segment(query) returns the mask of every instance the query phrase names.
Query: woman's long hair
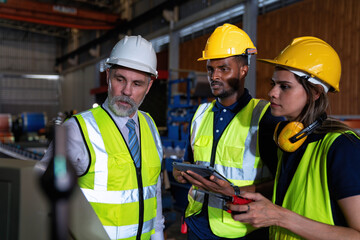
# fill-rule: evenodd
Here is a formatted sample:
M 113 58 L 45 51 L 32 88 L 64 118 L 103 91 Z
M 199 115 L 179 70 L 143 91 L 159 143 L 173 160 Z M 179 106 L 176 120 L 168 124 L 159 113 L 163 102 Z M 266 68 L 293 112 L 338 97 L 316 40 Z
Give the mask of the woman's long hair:
M 322 91 L 318 89 L 318 86 L 311 83 L 304 77 L 299 77 L 295 75 L 295 76 L 298 81 L 304 88 L 307 94 L 307 103 L 306 105 L 300 114 L 298 120 L 303 123 L 305 127 L 309 126 L 312 123 L 318 119 L 322 114 L 326 113 L 326 111 L 329 106 L 329 102 L 328 97 L 326 92 L 322 90 Z M 356 131 L 340 121 L 336 119 L 328 117 L 322 124 L 321 127 L 317 128 L 314 132 L 319 134 L 331 132 L 338 132 L 343 133 L 346 131 L 352 131 L 360 136 Z M 321 92 L 319 98 L 313 102 L 315 92 L 316 93 L 320 91 Z

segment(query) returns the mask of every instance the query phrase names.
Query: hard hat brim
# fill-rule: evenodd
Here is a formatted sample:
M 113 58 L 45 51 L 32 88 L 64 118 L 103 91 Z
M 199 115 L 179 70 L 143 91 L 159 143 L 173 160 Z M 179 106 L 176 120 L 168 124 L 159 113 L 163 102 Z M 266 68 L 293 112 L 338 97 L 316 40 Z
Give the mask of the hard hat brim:
M 205 57 L 198 58 L 197 61 L 211 60 L 216 59 L 222 59 L 232 57 L 237 56 L 239 55 L 221 55 L 221 56 Z M 243 54 L 238 54 L 241 55 Z
M 279 62 L 275 60 L 269 59 L 257 59 L 257 61 L 270 64 L 276 66 L 278 66 L 286 68 L 286 69 L 289 68 L 295 69 L 301 71 L 305 71 L 302 69 L 300 69 L 294 66 L 292 66 L 288 64 L 284 64 Z M 340 89 L 333 86 L 328 83 L 326 84 L 329 84 L 331 86 L 330 91 L 335 92 L 339 92 L 340 90 Z M 317 77 L 319 79 L 321 79 L 321 77 L 317 76 L 318 75 L 311 73 L 307 73 L 310 75 Z
M 122 59 L 118 58 L 116 59 L 112 59 L 107 61 L 106 64 L 109 65 L 116 65 L 125 67 L 143 72 L 147 73 L 155 77 L 156 79 L 158 76 L 158 72 L 155 70 L 150 68 L 146 65 L 139 62 L 132 61 L 129 59 Z
M 209 60 L 216 59 L 221 59 L 230 57 L 243 55 L 244 56 L 248 56 L 257 54 L 257 50 L 254 46 L 253 48 L 247 48 L 244 52 L 240 53 L 223 54 L 219 55 L 213 55 L 210 57 L 205 57 L 206 54 L 204 50 L 203 52 L 203 56 L 202 57 L 197 59 L 197 61 Z

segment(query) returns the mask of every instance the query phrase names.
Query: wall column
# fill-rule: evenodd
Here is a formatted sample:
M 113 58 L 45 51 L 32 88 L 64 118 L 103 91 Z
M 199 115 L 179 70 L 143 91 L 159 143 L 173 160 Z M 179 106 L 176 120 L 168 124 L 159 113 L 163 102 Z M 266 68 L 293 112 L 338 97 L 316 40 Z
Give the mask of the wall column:
M 243 30 L 249 35 L 255 46 L 256 46 L 257 32 L 257 28 L 258 6 L 258 0 L 246 0 L 245 5 L 245 11 L 243 17 Z M 256 97 L 256 55 L 252 55 L 250 62 L 250 66 L 249 71 L 247 75 L 245 83 L 245 87 L 249 90 L 250 94 L 254 97 Z

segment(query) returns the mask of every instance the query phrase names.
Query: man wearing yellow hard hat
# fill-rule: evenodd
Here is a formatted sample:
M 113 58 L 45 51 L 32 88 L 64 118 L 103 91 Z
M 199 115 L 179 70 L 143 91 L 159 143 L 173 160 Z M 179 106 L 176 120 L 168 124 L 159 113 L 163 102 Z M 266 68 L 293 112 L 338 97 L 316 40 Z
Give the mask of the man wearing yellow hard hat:
M 215 100 L 209 103 L 201 104 L 198 108 L 191 122 L 190 137 L 188 147 L 184 160 L 195 165 L 211 166 L 230 181 L 228 182 L 212 176 L 208 180 L 191 171 L 179 171 L 174 168 L 173 174 L 175 179 L 181 183 L 189 182 L 193 185 L 189 192 L 188 198 L 189 202 L 185 214 L 186 223 L 188 227 L 188 239 L 266 239 L 268 234 L 267 229 L 257 229 L 249 225 L 233 220 L 230 213 L 225 208 L 226 201 L 218 196 L 226 196 L 239 195 L 241 190 L 262 192 L 262 187 L 272 179 L 276 169 L 276 146 L 272 140 L 273 133 L 276 125 L 280 119 L 272 117 L 268 102 L 264 100 L 254 99 L 244 87 L 245 79 L 249 69 L 249 57 L 258 51 L 247 34 L 239 28 L 230 24 L 225 24 L 215 29 L 209 38 L 199 61 L 207 60 L 208 80 Z

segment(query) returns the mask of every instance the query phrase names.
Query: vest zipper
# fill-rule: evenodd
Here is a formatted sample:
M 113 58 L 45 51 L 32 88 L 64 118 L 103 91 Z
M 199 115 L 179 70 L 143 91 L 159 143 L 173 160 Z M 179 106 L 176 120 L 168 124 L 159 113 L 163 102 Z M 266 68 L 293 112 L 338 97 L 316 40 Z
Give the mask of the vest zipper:
M 215 157 L 216 149 L 218 144 L 218 140 L 214 140 L 213 143 L 212 151 L 211 155 L 210 164 L 211 167 L 214 167 Z M 210 194 L 205 193 L 204 200 L 202 208 L 201 212 L 202 211 L 203 211 L 208 207 L 209 195 Z
M 138 230 L 136 238 L 138 240 L 142 239 L 141 238 L 142 231 L 144 219 L 144 205 L 143 190 L 143 186 L 141 172 L 141 167 L 137 168 L 136 169 L 136 173 L 138 182 L 139 196 L 139 219 Z
M 230 121 L 223 131 L 220 136 L 217 140 L 214 139 L 214 135 L 215 135 L 213 131 L 213 140 L 212 149 L 210 160 L 210 166 L 213 167 L 214 167 L 215 163 L 215 159 L 217 147 L 220 139 L 222 135 L 223 134 L 230 123 L 236 115 L 236 113 L 233 118 Z M 209 195 L 210 194 L 205 193 L 203 205 L 202 207 L 202 211 L 206 208 L 208 207 Z M 214 131 L 215 131 L 215 119 L 213 119 L 213 130 Z

